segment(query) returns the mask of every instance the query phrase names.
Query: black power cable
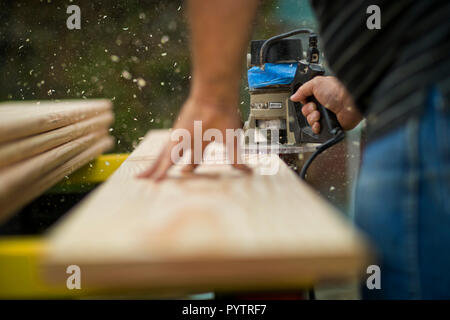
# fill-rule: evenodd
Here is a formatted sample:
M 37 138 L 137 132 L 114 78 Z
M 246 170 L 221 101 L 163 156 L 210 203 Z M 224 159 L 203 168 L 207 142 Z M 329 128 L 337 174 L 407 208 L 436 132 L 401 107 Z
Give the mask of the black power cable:
M 337 130 L 336 134 L 334 137 L 317 147 L 316 150 L 309 158 L 304 164 L 300 173 L 301 180 L 305 180 L 306 176 L 306 173 L 309 167 L 315 158 L 324 151 L 334 145 L 341 141 L 342 141 L 345 136 L 345 134 L 342 130 L 338 129 Z
M 329 148 L 343 140 L 344 136 L 345 138 L 345 133 L 341 130 L 339 128 L 335 136 L 326 142 L 317 147 L 315 152 L 310 156 L 303 166 L 301 172 L 300 171 L 300 176 L 302 180 L 306 180 L 306 173 L 309 167 L 315 158 L 324 151 Z M 310 300 L 316 300 L 315 292 L 314 287 L 313 287 L 308 290 L 308 295 Z

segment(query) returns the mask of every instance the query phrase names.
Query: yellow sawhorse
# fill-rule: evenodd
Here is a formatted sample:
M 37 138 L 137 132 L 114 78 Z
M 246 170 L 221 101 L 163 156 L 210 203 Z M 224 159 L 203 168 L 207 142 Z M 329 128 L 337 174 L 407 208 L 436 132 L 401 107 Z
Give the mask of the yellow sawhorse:
M 96 294 L 96 290 L 68 290 L 67 287 L 59 287 L 47 285 L 40 276 L 38 268 L 39 260 L 45 252 L 45 242 L 41 237 L 35 236 L 4 236 L 0 238 L 0 299 L 9 298 L 66 298 L 80 296 L 88 294 Z M 96 185 L 106 180 L 122 163 L 128 156 L 128 154 L 109 154 L 100 156 L 75 172 L 50 190 L 51 193 L 84 192 Z

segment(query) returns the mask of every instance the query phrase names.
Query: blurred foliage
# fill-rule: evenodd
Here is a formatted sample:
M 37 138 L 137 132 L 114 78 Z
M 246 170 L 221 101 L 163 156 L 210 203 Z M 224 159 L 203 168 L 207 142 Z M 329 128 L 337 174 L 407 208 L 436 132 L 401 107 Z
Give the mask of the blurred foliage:
M 86 0 L 68 1 L 47 0 L 23 1 L 2 0 L 0 4 L 0 100 L 74 99 L 107 98 L 113 100 L 116 119 L 111 132 L 117 138 L 116 152 L 126 152 L 131 150 L 149 129 L 171 126 L 181 105 L 188 94 L 190 78 L 189 40 L 183 0 L 158 0 L 90 1 Z M 269 0 L 262 3 L 255 22 L 253 38 L 262 39 L 298 26 L 314 23 L 306 1 Z M 82 30 L 68 30 L 66 26 L 66 7 L 75 3 L 81 8 Z M 245 73 L 243 76 L 241 111 L 244 118 L 247 114 L 248 96 L 246 90 Z

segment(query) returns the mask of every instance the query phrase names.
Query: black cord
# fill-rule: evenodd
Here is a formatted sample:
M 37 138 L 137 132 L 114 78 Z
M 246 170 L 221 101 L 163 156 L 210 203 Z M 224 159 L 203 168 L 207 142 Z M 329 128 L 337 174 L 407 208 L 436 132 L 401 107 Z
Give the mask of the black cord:
M 309 167 L 315 158 L 325 150 L 341 141 L 342 141 L 345 136 L 344 132 L 342 130 L 338 129 L 337 133 L 334 137 L 322 144 L 322 145 L 318 146 L 316 150 L 304 164 L 300 173 L 301 180 L 305 180 L 306 176 L 306 173 Z M 309 300 L 316 300 L 315 292 L 314 287 L 311 287 L 308 291 Z
M 284 39 L 295 35 L 307 33 L 305 34 L 312 34 L 313 32 L 311 29 L 303 28 L 300 29 L 298 29 L 278 35 L 272 37 L 266 40 L 263 44 L 260 49 L 259 58 L 261 67 L 264 68 L 264 66 L 266 55 L 270 45 L 282 39 Z
M 308 296 L 309 300 L 316 300 L 315 292 L 313 287 L 311 287 L 308 291 Z
M 301 180 L 305 180 L 306 176 L 306 173 L 309 167 L 315 158 L 324 151 L 330 147 L 336 144 L 341 141 L 342 141 L 345 136 L 344 132 L 342 130 L 338 129 L 339 130 L 335 136 L 329 140 L 319 146 L 318 146 L 316 150 L 304 164 L 300 173 Z

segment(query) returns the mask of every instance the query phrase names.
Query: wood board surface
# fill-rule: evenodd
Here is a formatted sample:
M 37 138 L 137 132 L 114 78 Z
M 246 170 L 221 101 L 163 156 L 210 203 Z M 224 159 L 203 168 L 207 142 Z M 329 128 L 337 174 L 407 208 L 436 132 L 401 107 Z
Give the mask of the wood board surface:
M 107 128 L 112 123 L 114 118 L 112 113 L 108 112 L 103 112 L 98 115 L 76 123 L 53 130 L 9 142 L 9 143 L 0 144 L 0 169 L 14 163 L 41 153 L 68 142 L 94 131 Z
M 169 136 L 168 131 L 151 131 L 109 180 L 91 194 L 50 231 L 47 238 L 48 251 L 42 262 L 44 275 L 49 281 L 62 284 L 67 280 L 67 265 L 78 264 L 82 271 L 82 282 L 84 286 L 123 288 L 142 287 L 147 289 L 184 291 L 292 287 L 309 284 L 316 280 L 354 277 L 364 269 L 370 256 L 366 242 L 337 212 L 303 182 L 275 155 L 252 155 L 247 160 L 255 171 L 250 176 L 223 164 L 200 165 L 195 174 L 182 174 L 178 165 L 171 170 L 167 179 L 157 184 L 149 180 L 137 179 L 136 175 L 152 163 Z M 264 168 L 279 168 L 275 175 L 261 175 Z
M 89 118 L 111 109 L 112 105 L 110 101 L 105 99 L 91 99 L 87 100 L 72 100 L 50 101 L 34 101 L 10 102 L 0 103 L 0 143 L 13 140 L 58 128 Z
M 11 197 L 20 197 L 20 191 L 28 185 L 33 183 L 38 179 L 76 155 L 80 153 L 99 140 L 102 136 L 107 135 L 107 131 L 93 132 L 43 153 L 0 170 L 0 208 L 4 206 L 6 202 L 10 201 Z
M 5 202 L 0 206 L 0 223 L 5 220 L 14 212 L 18 210 L 27 203 L 40 195 L 48 189 L 68 175 L 87 163 L 100 154 L 106 151 L 112 147 L 114 143 L 114 139 L 106 134 L 101 134 L 91 144 L 87 144 L 84 149 L 66 161 L 60 164 L 56 167 L 42 175 L 33 181 L 31 181 L 22 187 L 19 194 L 13 195 Z

